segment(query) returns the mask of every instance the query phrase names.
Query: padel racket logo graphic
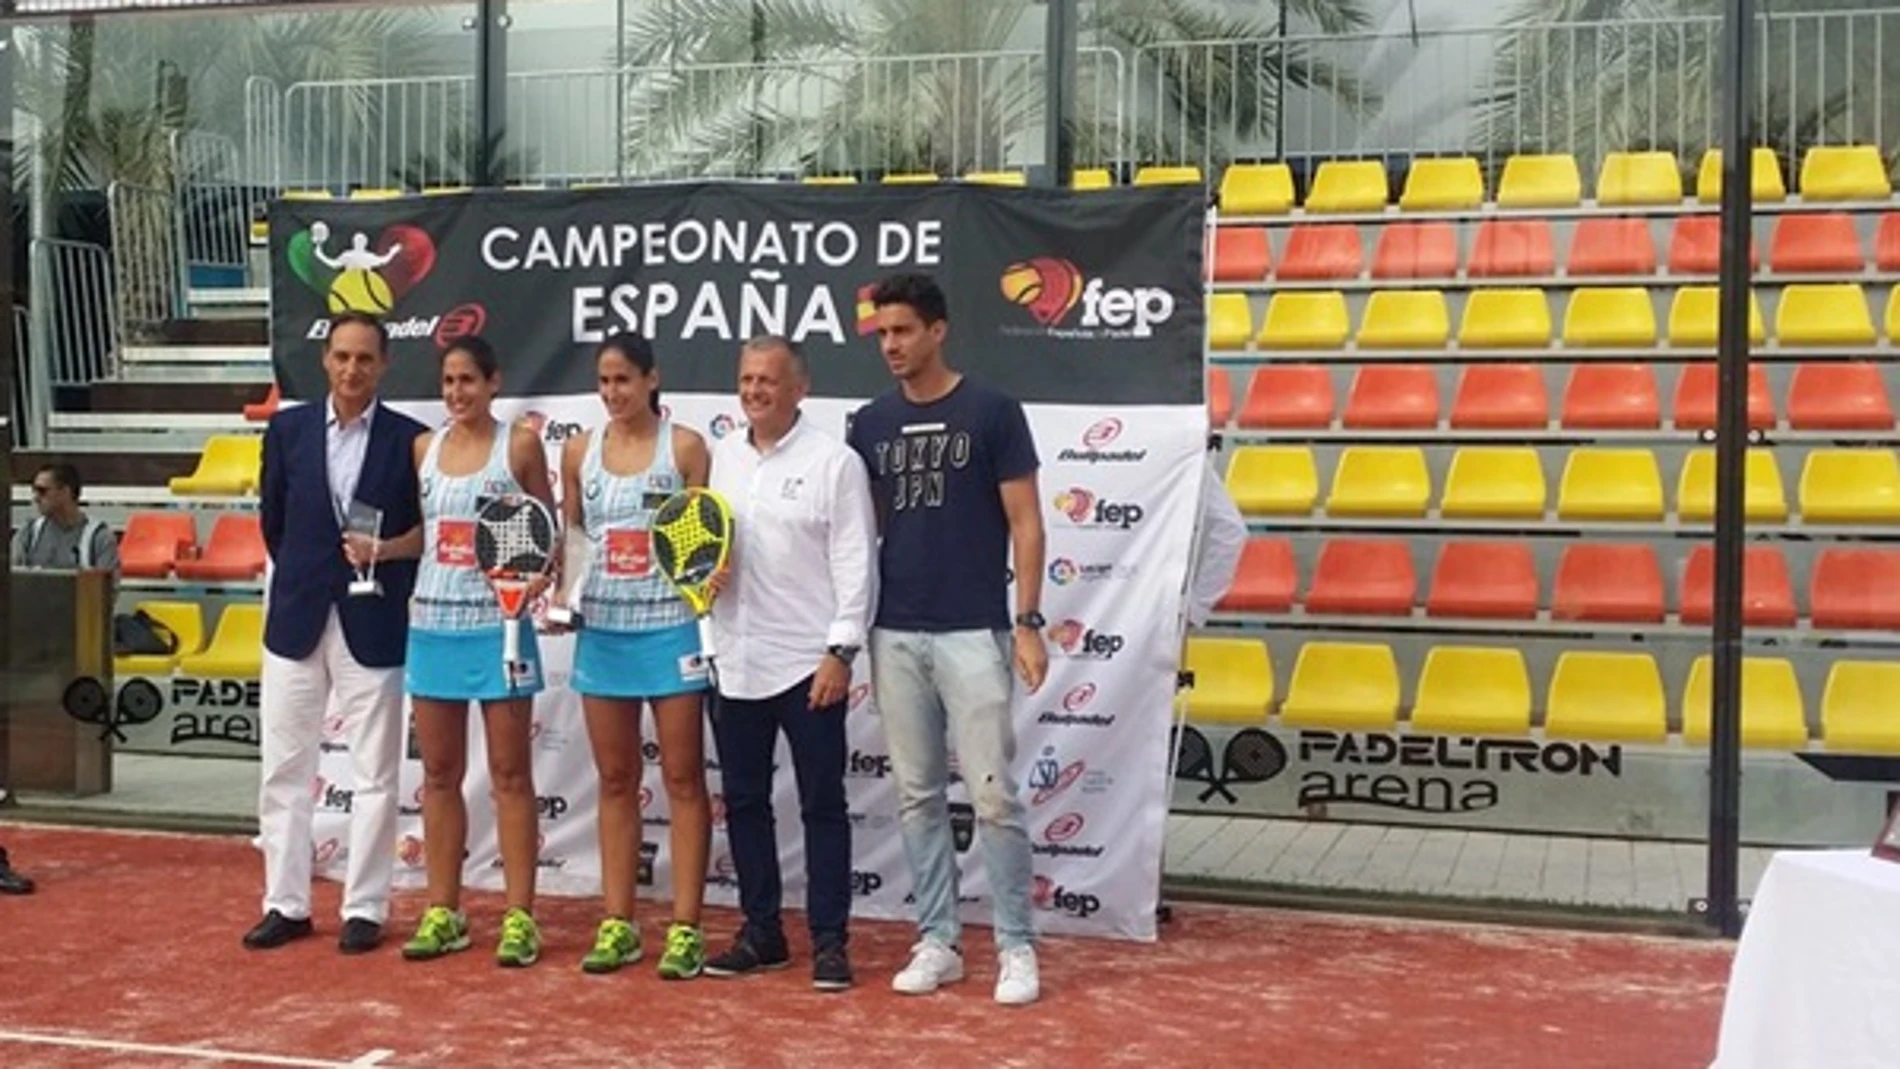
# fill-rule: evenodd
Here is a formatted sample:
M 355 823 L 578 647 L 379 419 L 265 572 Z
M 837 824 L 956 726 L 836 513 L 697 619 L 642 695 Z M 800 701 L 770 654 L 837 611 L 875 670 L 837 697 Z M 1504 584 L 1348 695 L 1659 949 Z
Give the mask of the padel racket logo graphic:
M 1064 695 L 1062 699 L 1062 705 L 1065 711 L 1076 712 L 1087 706 L 1097 694 L 1097 686 L 1092 682 L 1086 682 L 1070 688 Z
M 1064 843 L 1073 839 L 1082 831 L 1086 824 L 1086 820 L 1081 814 L 1074 812 L 1067 812 L 1053 819 L 1044 829 L 1043 838 L 1048 843 Z
M 436 319 L 433 335 L 437 347 L 445 350 L 461 338 L 480 334 L 485 327 L 487 315 L 485 307 L 478 303 L 466 303 L 453 308 Z
M 854 710 L 860 707 L 869 698 L 871 691 L 871 684 L 867 682 L 862 682 L 850 687 L 848 699 L 848 709 Z
M 1231 788 L 1237 785 L 1256 785 L 1271 781 L 1287 767 L 1288 755 L 1283 745 L 1271 735 L 1257 728 L 1244 728 L 1229 738 L 1217 766 L 1213 750 L 1206 736 L 1196 728 L 1188 726 L 1178 738 L 1174 776 L 1177 780 L 1205 785 L 1197 799 L 1204 804 L 1219 795 L 1232 805 L 1240 801 Z
M 392 224 L 374 236 L 359 230 L 350 237 L 347 247 L 331 247 L 332 230 L 325 221 L 317 221 L 291 237 L 285 255 L 292 272 L 307 286 L 324 297 L 329 313 L 360 312 L 380 317 L 388 314 L 400 299 L 431 273 L 436 261 L 436 247 L 427 234 L 411 224 Z
M 313 848 L 313 864 L 319 868 L 323 868 L 346 859 L 348 853 L 343 847 L 340 839 L 332 837 L 317 843 Z
M 1119 418 L 1107 417 L 1096 422 L 1085 431 L 1081 439 L 1084 446 L 1089 449 L 1098 449 L 1115 441 L 1123 432 L 1123 423 Z
M 999 282 L 1003 296 L 1012 303 L 1024 308 L 1037 323 L 1044 327 L 1054 327 L 1065 318 L 1082 296 L 1083 274 L 1075 264 L 1067 260 L 1053 257 L 1039 256 L 1011 264 L 1001 275 Z

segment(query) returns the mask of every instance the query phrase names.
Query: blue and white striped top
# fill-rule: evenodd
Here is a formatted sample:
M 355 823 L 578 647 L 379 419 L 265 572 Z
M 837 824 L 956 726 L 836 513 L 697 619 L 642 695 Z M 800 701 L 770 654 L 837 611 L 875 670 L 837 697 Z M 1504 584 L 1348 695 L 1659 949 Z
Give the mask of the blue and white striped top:
M 647 470 L 631 475 L 616 475 L 605 468 L 602 456 L 608 426 L 597 428 L 590 435 L 580 471 L 583 527 L 591 545 L 590 567 L 581 592 L 581 610 L 586 627 L 617 631 L 657 631 L 693 621 L 690 608 L 661 574 L 651 554 L 650 522 L 660 503 L 686 486 L 675 461 L 671 421 L 659 422 L 653 459 Z
M 481 499 L 525 492 L 509 467 L 510 426 L 496 420 L 493 446 L 485 465 L 477 472 L 461 476 L 446 476 L 439 469 L 439 454 L 444 441 L 454 430 L 453 424 L 442 428 L 432 437 L 419 472 L 425 540 L 411 607 L 411 626 L 427 630 L 467 630 L 501 626 L 500 612 L 494 596 L 474 559 L 474 529 Z

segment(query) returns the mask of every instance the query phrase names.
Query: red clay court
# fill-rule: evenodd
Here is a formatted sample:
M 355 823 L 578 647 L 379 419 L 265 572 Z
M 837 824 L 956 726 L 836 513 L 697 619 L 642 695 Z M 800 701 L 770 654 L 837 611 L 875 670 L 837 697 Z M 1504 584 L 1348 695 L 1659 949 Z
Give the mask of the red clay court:
M 859 988 L 839 996 L 810 989 L 802 945 L 793 969 L 753 980 L 662 983 L 646 963 L 616 977 L 586 977 L 577 968 L 596 918 L 590 901 L 546 898 L 539 912 L 546 942 L 542 963 L 524 972 L 502 972 L 487 954 L 500 908 L 493 894 L 470 899 L 477 949 L 428 966 L 402 962 L 393 940 L 374 956 L 348 960 L 335 951 L 337 887 L 318 885 L 318 937 L 270 954 L 244 951 L 238 938 L 256 916 L 260 861 L 245 840 L 6 825 L 0 838 L 41 889 L 34 897 L 0 899 L 0 1066 L 26 1067 L 248 1065 L 313 1066 L 835 1066 L 857 1064 L 1116 1065 L 1692 1067 L 1710 1063 L 1731 948 L 1712 942 L 1368 919 L 1257 909 L 1182 905 L 1155 946 L 1062 938 L 1044 945 L 1042 1003 L 1011 1011 L 989 1001 L 995 963 L 985 928 L 966 934 L 972 979 L 930 999 L 890 993 L 887 977 L 904 959 L 912 933 L 900 923 L 859 923 L 853 937 Z M 392 935 L 407 935 L 419 896 L 400 895 Z M 720 910 L 707 917 L 709 938 L 722 945 L 738 919 Z M 666 917 L 657 906 L 640 917 L 651 947 Z

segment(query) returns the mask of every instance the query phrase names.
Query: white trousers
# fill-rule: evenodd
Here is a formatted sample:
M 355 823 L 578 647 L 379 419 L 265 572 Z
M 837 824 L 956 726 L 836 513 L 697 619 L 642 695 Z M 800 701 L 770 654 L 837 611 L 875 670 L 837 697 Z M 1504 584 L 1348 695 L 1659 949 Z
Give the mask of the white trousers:
M 305 658 L 291 661 L 264 650 L 260 683 L 261 775 L 259 799 L 260 846 L 265 859 L 264 911 L 276 910 L 290 919 L 309 918 L 314 847 L 312 825 L 324 719 L 330 710 L 342 718 L 353 774 L 348 851 L 342 918 L 385 922 L 394 865 L 403 715 L 403 669 L 362 667 L 351 654 L 339 621 L 333 609 L 316 648 Z

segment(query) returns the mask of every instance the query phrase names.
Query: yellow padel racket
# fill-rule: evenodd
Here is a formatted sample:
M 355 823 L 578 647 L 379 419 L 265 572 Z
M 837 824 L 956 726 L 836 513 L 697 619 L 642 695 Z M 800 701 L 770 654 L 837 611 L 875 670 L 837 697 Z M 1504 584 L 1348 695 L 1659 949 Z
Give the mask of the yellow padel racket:
M 713 673 L 714 647 L 708 614 L 714 597 L 707 584 L 726 562 L 733 538 L 733 520 L 729 504 L 718 494 L 706 488 L 689 488 L 667 498 L 654 513 L 650 525 L 654 559 L 660 570 L 695 613 L 698 622 L 702 652 L 710 677 Z

